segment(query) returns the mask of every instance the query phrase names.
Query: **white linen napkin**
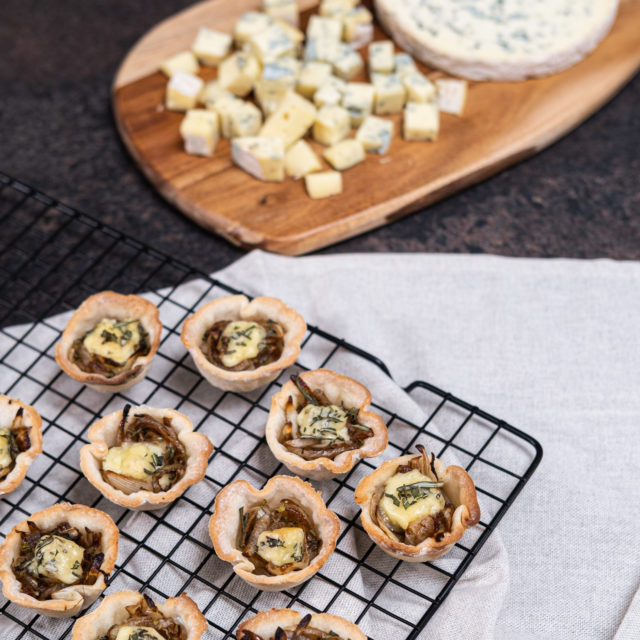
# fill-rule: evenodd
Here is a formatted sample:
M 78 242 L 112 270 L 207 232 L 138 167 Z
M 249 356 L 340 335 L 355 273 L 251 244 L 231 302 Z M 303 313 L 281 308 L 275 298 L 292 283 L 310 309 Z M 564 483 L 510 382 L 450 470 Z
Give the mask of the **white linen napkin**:
M 423 378 L 530 432 L 546 448 L 542 464 L 498 528 L 508 553 L 508 567 L 499 538 L 491 539 L 421 637 L 439 639 L 594 639 L 613 638 L 640 583 L 640 553 L 637 540 L 640 454 L 640 336 L 640 264 L 632 262 L 512 259 L 488 256 L 384 254 L 289 258 L 254 252 L 218 274 L 221 280 L 254 294 L 281 297 L 313 323 L 383 358 L 399 385 Z M 638 617 L 630 611 L 615 640 L 639 638 Z

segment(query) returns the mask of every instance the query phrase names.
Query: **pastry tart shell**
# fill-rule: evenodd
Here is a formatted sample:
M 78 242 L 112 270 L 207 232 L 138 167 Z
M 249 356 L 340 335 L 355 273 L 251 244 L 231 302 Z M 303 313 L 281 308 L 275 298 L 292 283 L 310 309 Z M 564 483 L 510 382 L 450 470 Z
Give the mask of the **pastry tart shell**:
M 301 316 L 278 299 L 267 297 L 257 297 L 250 302 L 245 295 L 236 295 L 216 299 L 205 305 L 184 321 L 181 336 L 181 340 L 191 355 L 202 376 L 213 386 L 224 390 L 244 392 L 253 390 L 272 382 L 281 372 L 295 362 L 300 352 L 300 346 L 306 330 L 306 323 Z M 241 320 L 261 322 L 265 322 L 270 319 L 276 321 L 284 330 L 282 355 L 276 360 L 253 370 L 239 371 L 230 371 L 215 365 L 207 359 L 201 348 L 203 334 L 217 322 Z
M 355 501 L 361 508 L 361 521 L 367 533 L 374 543 L 391 556 L 404 561 L 413 562 L 432 561 L 447 553 L 462 536 L 465 530 L 477 524 L 480 519 L 480 510 L 474 484 L 467 472 L 461 467 L 454 465 L 446 467 L 440 460 L 435 459 L 434 464 L 439 479 L 444 482 L 442 491 L 454 507 L 451 531 L 444 533 L 439 541 L 432 537 L 426 539 L 418 545 L 410 545 L 391 539 L 380 527 L 375 516 L 376 509 L 383 492 L 386 481 L 395 475 L 397 467 L 417 458 L 415 453 L 385 461 L 380 467 L 360 481 L 354 494 Z
M 255 616 L 241 623 L 236 632 L 236 640 L 243 640 L 243 631 L 250 631 L 265 639 L 273 638 L 278 627 L 287 628 L 295 627 L 304 615 L 291 609 L 272 609 L 267 611 L 261 611 Z M 367 636 L 363 633 L 357 625 L 341 617 L 326 613 L 312 614 L 309 626 L 328 633 L 332 631 L 340 635 L 340 640 L 367 640 Z
M 77 308 L 66 327 L 56 347 L 55 358 L 61 369 L 71 377 L 100 392 L 113 393 L 130 388 L 145 377 L 160 343 L 162 330 L 158 308 L 140 296 L 132 295 L 124 295 L 111 291 L 103 291 L 88 298 Z M 145 356 L 138 356 L 130 369 L 109 377 L 99 374 L 85 372 L 69 359 L 69 351 L 74 341 L 82 337 L 91 330 L 104 318 L 113 318 L 120 321 L 139 319 L 149 338 L 149 353 Z
M 42 451 L 42 419 L 34 407 L 7 396 L 0 395 L 0 427 L 11 425 L 19 408 L 23 409 L 22 425 L 30 427 L 29 435 L 30 447 L 16 456 L 14 467 L 10 472 L 0 483 L 0 496 L 6 496 L 15 490 L 25 478 L 28 469 L 35 459 Z
M 97 640 L 106 635 L 113 625 L 124 623 L 130 617 L 125 607 L 138 605 L 144 598 L 138 591 L 125 590 L 107 596 L 95 610 L 79 619 L 73 627 L 71 640 Z M 185 640 L 200 640 L 208 628 L 208 624 L 205 618 L 191 598 L 183 594 L 178 597 L 167 599 L 163 604 L 155 603 L 158 609 L 165 617 L 172 618 L 183 626 L 187 634 Z
M 334 550 L 340 530 L 339 518 L 326 507 L 320 492 L 313 489 L 311 485 L 296 477 L 278 475 L 271 478 L 262 490 L 257 490 L 244 480 L 235 481 L 224 487 L 218 494 L 215 501 L 214 510 L 209 523 L 209 532 L 216 554 L 223 560 L 232 563 L 235 573 L 253 587 L 265 591 L 279 591 L 300 585 L 312 577 L 324 564 Z M 303 569 L 276 576 L 254 574 L 255 565 L 237 547 L 237 537 L 240 526 L 239 508 L 251 508 L 265 502 L 271 505 L 279 503 L 283 499 L 292 499 L 305 511 L 312 521 L 322 543 L 318 553 L 308 566 Z
M 114 487 L 104 479 L 101 471 L 103 458 L 107 455 L 109 447 L 115 446 L 117 433 L 123 416 L 122 410 L 111 413 L 93 424 L 88 431 L 89 444 L 83 446 L 80 451 L 80 461 L 81 469 L 88 481 L 110 501 L 133 510 L 150 510 L 163 508 L 178 498 L 187 488 L 203 479 L 207 469 L 209 457 L 214 447 L 206 435 L 193 432 L 193 424 L 186 416 L 172 409 L 158 409 L 143 405 L 130 408 L 129 415 L 140 414 L 147 414 L 161 421 L 165 417 L 169 417 L 178 438 L 185 448 L 187 456 L 187 464 L 184 476 L 166 491 L 158 492 L 143 490 L 128 494 Z
M 21 533 L 27 531 L 27 522 L 31 521 L 44 531 L 51 530 L 59 523 L 66 522 L 77 528 L 88 528 L 102 533 L 101 550 L 105 557 L 100 568 L 108 575 L 112 572 L 117 558 L 119 531 L 112 519 L 102 511 L 84 506 L 65 503 L 59 503 L 32 515 L 24 521 L 14 526 L 0 549 L 0 579 L 3 585 L 3 595 L 16 604 L 33 610 L 43 615 L 64 618 L 74 616 L 94 602 L 106 587 L 105 577 L 101 572 L 93 585 L 69 585 L 55 592 L 50 599 L 41 601 L 24 593 L 12 570 L 12 564 L 19 552 L 21 543 Z
M 292 397 L 295 405 L 302 400 L 302 395 L 293 381 L 288 381 L 273 397 L 266 429 L 266 437 L 268 445 L 273 455 L 293 473 L 316 480 L 325 480 L 347 472 L 352 469 L 360 459 L 374 457 L 382 453 L 388 444 L 388 431 L 384 420 L 376 414 L 366 410 L 371 401 L 371 395 L 368 389 L 353 379 L 336 373 L 327 369 L 319 369 L 300 374 L 300 378 L 312 389 L 321 389 L 332 404 L 340 406 L 342 402 L 346 408 L 359 407 L 358 423 L 368 427 L 373 431 L 373 435 L 365 440 L 362 447 L 341 453 L 333 458 L 323 457 L 313 460 L 306 460 L 300 456 L 289 451 L 280 441 L 281 433 L 287 421 L 285 406 L 289 397 Z

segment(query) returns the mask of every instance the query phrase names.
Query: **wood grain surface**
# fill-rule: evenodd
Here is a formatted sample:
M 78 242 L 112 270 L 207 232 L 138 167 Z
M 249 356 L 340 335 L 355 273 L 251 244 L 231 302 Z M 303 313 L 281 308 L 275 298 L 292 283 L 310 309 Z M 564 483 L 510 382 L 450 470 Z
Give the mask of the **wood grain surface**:
M 163 196 L 193 220 L 238 245 L 292 255 L 306 253 L 392 221 L 481 180 L 547 146 L 583 121 L 613 96 L 640 68 L 640 0 L 622 0 L 617 19 L 609 35 L 591 55 L 573 68 L 551 77 L 516 83 L 471 83 L 464 116 L 442 115 L 439 141 L 432 143 L 405 142 L 401 136 L 401 115 L 391 117 L 397 131 L 387 156 L 368 155 L 366 161 L 344 173 L 344 191 L 340 196 L 314 201 L 307 197 L 303 180 L 267 184 L 254 179 L 231 163 L 229 140 L 221 140 L 213 158 L 194 157 L 184 153 L 178 127 L 183 115 L 163 109 L 166 79 L 156 68 L 168 57 L 189 47 L 201 25 L 229 32 L 242 12 L 260 7 L 260 0 L 205 0 L 157 25 L 135 45 L 123 62 L 115 78 L 112 95 L 115 119 L 122 139 L 145 175 Z M 201 76 L 206 80 L 215 78 L 215 70 L 203 66 Z M 318 3 L 312 0 L 302 0 L 298 5 L 308 10 Z M 325 148 L 314 142 L 314 146 L 319 153 Z M 386 36 L 378 29 L 376 40 Z

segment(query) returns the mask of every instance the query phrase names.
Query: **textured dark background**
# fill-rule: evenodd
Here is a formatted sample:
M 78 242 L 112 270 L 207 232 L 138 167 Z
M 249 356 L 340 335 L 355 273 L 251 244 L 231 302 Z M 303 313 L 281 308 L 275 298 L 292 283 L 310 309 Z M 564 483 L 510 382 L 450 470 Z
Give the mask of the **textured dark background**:
M 52 195 L 208 272 L 227 265 L 244 252 L 197 227 L 155 194 L 131 160 L 117 137 L 110 107 L 110 85 L 119 63 L 136 40 L 155 23 L 190 4 L 182 0 L 108 0 L 72 1 L 3 0 L 0 21 L 0 169 Z M 550 148 L 487 181 L 413 215 L 321 252 L 407 251 L 493 253 L 516 256 L 640 259 L 640 77 L 636 77 L 617 97 L 583 125 Z

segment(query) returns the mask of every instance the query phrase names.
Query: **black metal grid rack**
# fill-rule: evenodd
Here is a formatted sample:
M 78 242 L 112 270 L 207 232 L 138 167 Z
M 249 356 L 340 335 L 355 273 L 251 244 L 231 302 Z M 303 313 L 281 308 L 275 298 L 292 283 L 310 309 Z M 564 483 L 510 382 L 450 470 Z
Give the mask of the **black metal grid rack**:
M 18 490 L 0 501 L 0 530 L 4 537 L 13 525 L 56 501 L 80 502 L 109 512 L 121 531 L 119 559 L 106 594 L 125 588 L 144 590 L 154 598 L 163 599 L 185 591 L 196 601 L 210 623 L 208 638 L 232 638 L 238 622 L 261 609 L 290 606 L 303 611 L 329 611 L 352 619 L 374 638 L 417 638 L 498 524 L 541 460 L 542 450 L 537 440 L 485 412 L 425 382 L 414 382 L 405 390 L 414 393 L 428 416 L 422 424 L 413 424 L 387 407 L 373 405 L 389 425 L 390 443 L 384 458 L 400 456 L 422 442 L 444 460 L 454 459 L 471 471 L 480 495 L 483 518 L 448 555 L 432 563 L 414 565 L 393 560 L 373 545 L 362 529 L 352 493 L 359 479 L 375 466 L 362 460 L 345 478 L 319 483 L 328 506 L 340 516 L 342 531 L 335 552 L 317 576 L 297 589 L 280 593 L 264 593 L 247 586 L 213 552 L 206 528 L 217 491 L 230 481 L 243 477 L 259 487 L 273 474 L 286 471 L 272 457 L 262 436 L 271 396 L 293 370 L 287 371 L 269 387 L 249 394 L 222 393 L 203 382 L 178 339 L 182 320 L 205 301 L 236 290 L 0 173 L 0 327 L 0 391 L 35 405 L 43 416 L 43 450 Z M 88 484 L 78 469 L 78 450 L 86 441 L 87 426 L 104 414 L 127 403 L 170 406 L 189 415 L 198 430 L 209 435 L 215 446 L 206 477 L 170 506 L 158 512 L 130 512 L 108 502 Z M 131 389 L 111 397 L 96 393 L 65 376 L 54 363 L 53 348 L 67 319 L 55 315 L 72 310 L 89 295 L 106 288 L 124 292 L 153 292 L 148 297 L 159 306 L 165 329 L 161 345 L 148 378 Z M 315 327 L 309 327 L 297 369 L 327 366 L 358 377 L 389 374 L 381 360 Z M 40 617 L 0 597 L 0 630 L 4 640 L 40 638 L 49 640 L 69 638 L 73 621 Z

